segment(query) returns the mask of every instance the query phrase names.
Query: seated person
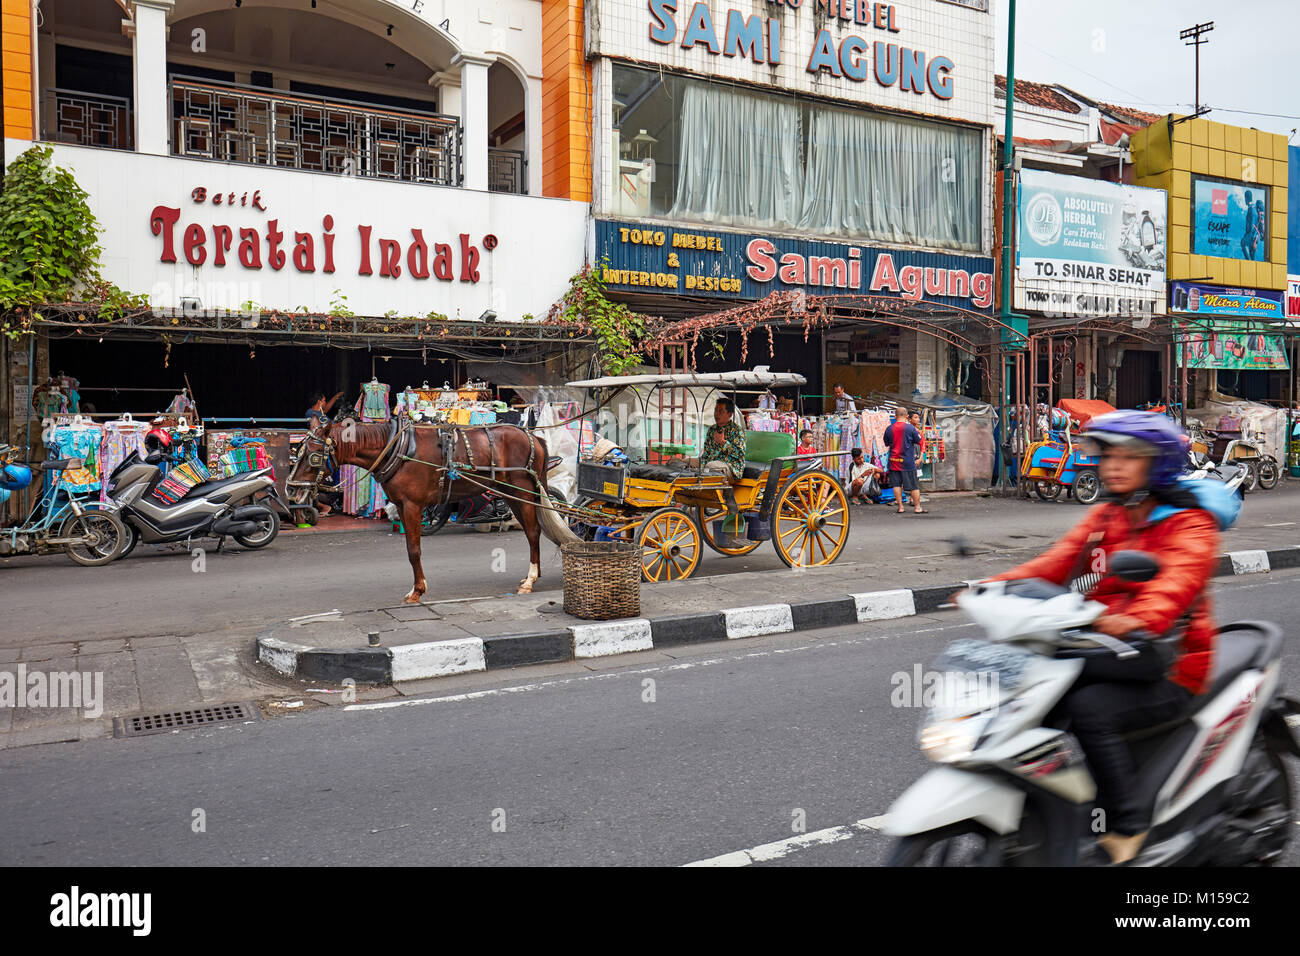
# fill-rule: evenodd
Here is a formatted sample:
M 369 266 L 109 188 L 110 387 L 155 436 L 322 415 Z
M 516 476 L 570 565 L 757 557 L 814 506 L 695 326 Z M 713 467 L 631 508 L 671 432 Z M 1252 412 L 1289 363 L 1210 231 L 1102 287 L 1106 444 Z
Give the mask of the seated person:
M 699 467 L 704 474 L 726 474 L 733 482 L 743 478 L 746 452 L 746 438 L 744 429 L 734 420 L 735 405 L 731 399 L 719 397 L 714 408 L 714 425 L 709 428 L 699 459 L 688 459 L 688 464 Z M 729 512 L 737 512 L 733 494 L 728 486 L 725 496 Z
M 885 473 L 881 468 L 864 459 L 861 448 L 853 448 L 851 452 L 852 460 L 850 466 L 849 479 L 850 483 L 849 494 L 850 501 L 855 504 L 864 503 L 878 503 L 880 498 L 879 491 L 874 495 L 870 497 L 863 493 L 864 487 L 869 479 L 874 475 L 879 482 L 883 480 Z

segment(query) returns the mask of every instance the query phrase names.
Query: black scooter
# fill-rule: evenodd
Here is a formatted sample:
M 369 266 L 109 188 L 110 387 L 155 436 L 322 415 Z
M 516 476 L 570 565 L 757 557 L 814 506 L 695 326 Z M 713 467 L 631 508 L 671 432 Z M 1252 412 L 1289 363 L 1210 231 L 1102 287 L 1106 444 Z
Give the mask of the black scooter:
M 119 556 L 124 557 L 141 541 L 151 544 L 184 543 L 188 547 L 194 539 L 217 537 L 220 551 L 226 537 L 231 537 L 245 549 L 260 549 L 269 545 L 279 533 L 279 518 L 274 509 L 259 501 L 269 498 L 281 505 L 269 468 L 206 481 L 193 487 L 175 502 L 167 503 L 152 494 L 164 476 L 162 465 L 169 460 L 163 455 L 151 455 L 143 459 L 134 451 L 109 476 L 108 495 L 115 511 L 128 531 L 128 540 Z

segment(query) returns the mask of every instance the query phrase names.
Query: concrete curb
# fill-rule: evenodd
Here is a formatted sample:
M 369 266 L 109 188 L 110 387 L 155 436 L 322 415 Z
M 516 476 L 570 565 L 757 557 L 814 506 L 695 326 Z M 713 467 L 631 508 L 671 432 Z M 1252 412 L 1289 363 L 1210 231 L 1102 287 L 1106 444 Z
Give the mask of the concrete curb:
M 949 585 L 859 593 L 799 603 L 757 605 L 651 619 L 625 619 L 484 638 L 473 637 L 404 645 L 347 649 L 314 648 L 289 642 L 274 635 L 283 625 L 264 631 L 257 639 L 256 659 L 283 675 L 338 683 L 349 677 L 357 683 L 390 683 L 472 672 L 603 657 L 691 643 L 713 642 L 907 617 L 936 611 L 952 593 L 970 582 Z M 1299 546 L 1275 550 L 1249 550 L 1222 554 L 1214 576 L 1234 576 L 1300 567 Z

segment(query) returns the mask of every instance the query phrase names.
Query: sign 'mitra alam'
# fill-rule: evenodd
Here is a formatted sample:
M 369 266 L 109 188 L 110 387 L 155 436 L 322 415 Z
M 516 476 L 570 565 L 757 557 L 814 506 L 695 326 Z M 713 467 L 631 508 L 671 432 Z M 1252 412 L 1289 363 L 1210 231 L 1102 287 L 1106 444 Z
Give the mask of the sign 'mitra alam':
M 896 5 L 870 2 L 866 0 L 768 0 L 767 7 L 772 16 L 746 15 L 733 7 L 715 19 L 706 1 L 688 5 L 680 0 L 648 0 L 650 40 L 663 46 L 678 45 L 684 50 L 703 48 L 714 56 L 741 57 L 772 66 L 781 65 L 782 8 L 814 7 L 822 24 L 854 25 L 896 35 L 901 29 Z M 885 39 L 870 41 L 854 33 L 836 39 L 826 25 L 821 25 L 813 38 L 806 64 L 806 72 L 863 82 L 872 78 L 879 84 L 947 100 L 954 96 L 953 60 L 942 55 L 928 57 L 924 51 Z
M 993 296 L 992 260 L 988 258 L 781 237 L 701 230 L 598 219 L 596 226 L 596 259 L 602 263 L 602 280 L 612 289 L 698 297 L 760 299 L 775 291 L 800 288 L 816 294 L 867 294 L 893 297 L 912 302 L 928 301 L 974 311 L 989 310 Z

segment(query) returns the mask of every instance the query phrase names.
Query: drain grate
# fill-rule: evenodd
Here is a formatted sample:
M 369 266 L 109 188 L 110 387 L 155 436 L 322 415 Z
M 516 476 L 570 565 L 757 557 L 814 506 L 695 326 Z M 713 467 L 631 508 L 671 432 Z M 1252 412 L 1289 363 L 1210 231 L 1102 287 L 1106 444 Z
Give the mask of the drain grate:
M 245 703 L 234 703 L 114 719 L 114 737 L 133 737 L 236 721 L 260 719 L 260 713 L 255 706 Z

